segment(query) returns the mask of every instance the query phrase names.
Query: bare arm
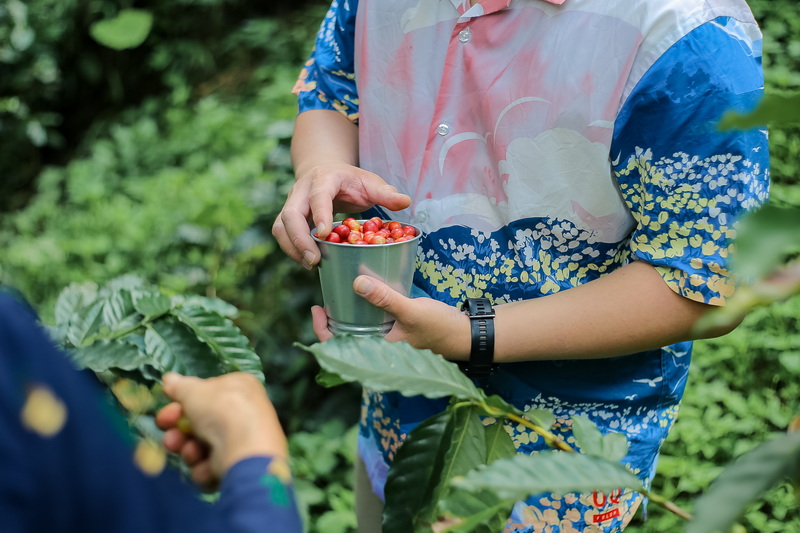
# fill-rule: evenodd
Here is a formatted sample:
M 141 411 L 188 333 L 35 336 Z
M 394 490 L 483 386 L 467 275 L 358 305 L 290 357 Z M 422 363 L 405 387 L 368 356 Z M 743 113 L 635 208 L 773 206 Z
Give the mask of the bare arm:
M 495 306 L 495 362 L 516 362 L 530 360 L 584 359 L 614 357 L 657 348 L 696 337 L 694 325 L 712 306 L 692 301 L 672 291 L 653 267 L 645 262 L 635 262 L 592 282 L 548 296 Z M 372 303 L 387 310 L 398 320 L 386 338 L 392 341 L 404 340 L 419 348 L 427 348 L 451 360 L 468 360 L 471 340 L 469 319 L 458 309 L 428 298 L 409 299 L 391 290 L 387 285 L 361 275 L 354 283 L 354 289 Z M 329 338 L 324 311 L 318 307 L 313 310 L 315 331 L 322 341 Z M 704 332 L 704 338 L 725 334 L 727 330 Z

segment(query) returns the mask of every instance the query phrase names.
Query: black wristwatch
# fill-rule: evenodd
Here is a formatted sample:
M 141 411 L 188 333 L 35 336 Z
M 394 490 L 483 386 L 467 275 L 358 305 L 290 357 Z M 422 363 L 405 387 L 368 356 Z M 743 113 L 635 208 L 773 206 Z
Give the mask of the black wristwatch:
M 468 298 L 462 303 L 461 308 L 470 318 L 471 330 L 471 349 L 469 362 L 459 364 L 466 375 L 472 378 L 477 378 L 489 376 L 497 366 L 493 363 L 495 334 L 494 329 L 494 322 L 495 314 L 489 300 L 485 298 Z

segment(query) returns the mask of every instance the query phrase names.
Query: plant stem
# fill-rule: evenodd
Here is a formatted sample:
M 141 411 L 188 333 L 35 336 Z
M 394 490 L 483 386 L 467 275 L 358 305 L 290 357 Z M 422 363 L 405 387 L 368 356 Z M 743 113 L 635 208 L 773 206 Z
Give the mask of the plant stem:
M 682 508 L 673 502 L 657 494 L 647 492 L 642 493 L 654 503 L 680 517 L 690 521 L 693 519 L 693 515 Z
M 567 452 L 577 452 L 571 446 L 551 432 L 529 421 L 524 418 L 513 413 L 506 413 L 506 416 L 510 419 L 515 421 L 545 438 L 551 446 Z
M 545 438 L 551 446 L 566 452 L 577 452 L 571 446 L 551 432 L 537 425 L 514 413 L 511 413 L 492 408 L 486 405 L 480 405 L 484 410 L 490 413 L 495 414 L 499 417 L 504 416 L 524 426 Z M 673 502 L 657 494 L 642 490 L 638 491 L 651 500 L 655 504 L 676 515 L 687 520 L 692 520 L 693 516 L 689 513 Z

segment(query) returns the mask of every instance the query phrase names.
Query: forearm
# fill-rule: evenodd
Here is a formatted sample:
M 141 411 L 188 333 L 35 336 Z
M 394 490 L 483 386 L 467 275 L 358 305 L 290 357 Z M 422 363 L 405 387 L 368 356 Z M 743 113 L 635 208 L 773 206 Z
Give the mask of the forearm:
M 315 167 L 336 163 L 341 163 L 358 166 L 358 127 L 346 117 L 337 111 L 320 109 L 306 111 L 297 115 L 291 148 L 291 154 L 296 176 L 301 177 Z
M 677 342 L 693 339 L 696 335 L 694 327 L 698 319 L 710 310 L 711 306 L 693 301 L 677 294 L 666 285 L 660 275 L 650 264 L 635 262 L 610 274 L 583 285 L 544 297 L 496 306 L 495 333 L 495 361 L 502 363 L 530 360 L 585 359 L 620 356 L 657 348 Z M 462 348 L 452 359 L 466 359 L 467 355 Z M 711 331 L 703 336 L 717 336 L 727 331 Z M 461 336 L 469 336 L 468 332 L 462 331 Z

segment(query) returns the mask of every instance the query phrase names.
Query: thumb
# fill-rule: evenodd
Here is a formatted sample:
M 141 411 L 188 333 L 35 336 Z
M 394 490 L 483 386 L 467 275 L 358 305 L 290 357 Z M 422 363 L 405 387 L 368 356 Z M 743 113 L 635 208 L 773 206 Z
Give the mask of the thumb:
M 193 377 L 184 376 L 174 372 L 165 373 L 162 379 L 163 390 L 166 395 L 171 399 L 182 403 L 201 380 L 197 378 Z
M 386 284 L 376 279 L 364 275 L 360 275 L 354 280 L 353 287 L 355 292 L 373 305 L 384 310 L 399 320 L 402 314 L 409 299 L 399 293 L 391 288 Z

